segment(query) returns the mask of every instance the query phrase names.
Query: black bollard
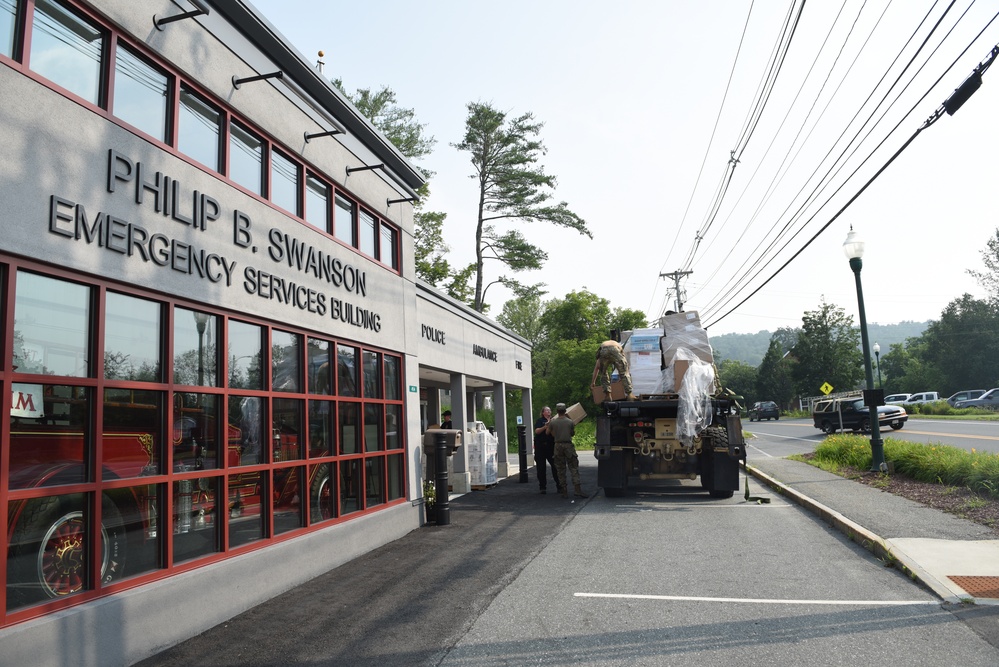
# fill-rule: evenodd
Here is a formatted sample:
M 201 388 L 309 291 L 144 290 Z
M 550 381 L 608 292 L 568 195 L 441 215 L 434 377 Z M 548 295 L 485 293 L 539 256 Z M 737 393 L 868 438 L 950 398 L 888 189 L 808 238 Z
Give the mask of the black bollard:
M 447 460 L 448 452 L 447 436 L 443 431 L 435 434 L 434 445 L 436 470 L 435 489 L 436 498 L 434 506 L 436 517 L 436 525 L 441 526 L 450 525 L 450 509 L 449 504 Z
M 526 434 L 526 425 L 521 424 L 517 426 L 518 438 L 519 476 L 519 483 L 526 483 L 529 481 L 527 467 Z

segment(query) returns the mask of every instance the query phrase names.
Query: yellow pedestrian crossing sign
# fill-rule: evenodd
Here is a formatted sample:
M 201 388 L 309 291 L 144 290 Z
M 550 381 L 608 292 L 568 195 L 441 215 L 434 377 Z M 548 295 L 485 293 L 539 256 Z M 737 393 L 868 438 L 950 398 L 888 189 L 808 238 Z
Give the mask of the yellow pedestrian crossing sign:
M 824 395 L 828 395 L 833 389 L 833 386 L 831 385 L 827 382 L 825 382 L 820 388 Z

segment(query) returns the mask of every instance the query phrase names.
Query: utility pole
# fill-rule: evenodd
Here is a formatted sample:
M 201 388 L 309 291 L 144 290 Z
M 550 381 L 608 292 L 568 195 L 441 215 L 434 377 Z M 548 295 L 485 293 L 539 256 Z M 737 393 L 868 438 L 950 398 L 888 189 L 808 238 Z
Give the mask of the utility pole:
M 676 297 L 676 312 L 682 312 L 683 303 L 681 299 L 680 279 L 693 273 L 689 270 L 687 271 L 677 271 L 670 273 L 660 274 L 660 278 L 672 278 L 674 282 Z

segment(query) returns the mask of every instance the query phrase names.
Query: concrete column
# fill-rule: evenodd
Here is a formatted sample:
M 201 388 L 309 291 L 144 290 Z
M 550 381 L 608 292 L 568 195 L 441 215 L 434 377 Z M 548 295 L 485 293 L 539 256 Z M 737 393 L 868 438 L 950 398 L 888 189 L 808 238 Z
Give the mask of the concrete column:
M 508 455 L 508 439 L 506 419 L 505 393 L 506 387 L 505 383 L 500 382 L 493 385 L 493 401 L 496 426 L 497 446 L 497 478 L 504 478 L 510 475 Z
M 531 466 L 535 464 L 535 460 L 533 448 L 533 437 L 534 411 L 532 407 L 532 392 L 531 388 L 524 388 L 522 391 L 522 414 L 523 422 L 526 426 L 527 453 L 528 465 Z
M 467 434 L 466 382 L 464 374 L 452 374 L 450 378 L 451 382 L 451 405 L 453 427 L 462 431 L 463 446 L 457 449 L 451 458 L 452 462 L 452 472 L 449 481 L 454 493 L 466 493 L 471 491 L 471 475 L 469 471 L 468 451 L 464 444 Z

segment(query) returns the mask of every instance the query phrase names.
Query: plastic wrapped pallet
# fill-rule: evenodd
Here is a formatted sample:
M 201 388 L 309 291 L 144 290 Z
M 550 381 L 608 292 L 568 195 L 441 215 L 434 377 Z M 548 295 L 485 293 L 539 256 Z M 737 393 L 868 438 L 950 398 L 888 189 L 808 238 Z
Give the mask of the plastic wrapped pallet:
M 634 329 L 624 345 L 624 352 L 628 361 L 633 387 L 633 394 L 649 394 L 653 393 L 660 379 L 662 363 L 660 348 L 661 329 Z
M 663 328 L 663 337 L 661 342 L 663 357 L 667 366 L 675 358 L 677 350 L 683 348 L 689 350 L 696 357 L 710 364 L 714 363 L 712 350 L 708 338 L 706 330 L 702 328 L 696 311 L 669 314 L 659 320 Z

